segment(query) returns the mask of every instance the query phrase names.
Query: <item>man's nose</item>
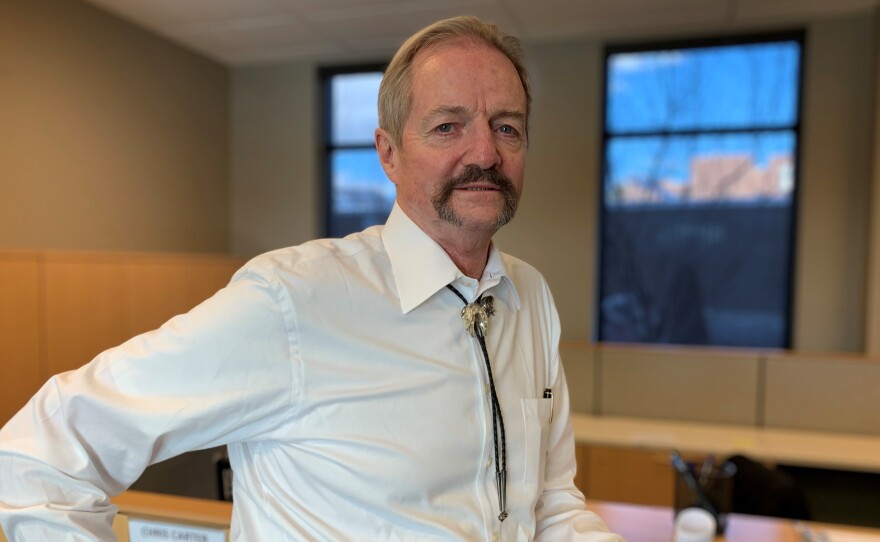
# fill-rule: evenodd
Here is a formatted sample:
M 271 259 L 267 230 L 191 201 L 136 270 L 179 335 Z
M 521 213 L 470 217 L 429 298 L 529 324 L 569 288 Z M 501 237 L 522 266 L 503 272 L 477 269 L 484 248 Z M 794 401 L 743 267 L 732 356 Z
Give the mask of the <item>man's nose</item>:
M 468 163 L 473 164 L 485 170 L 498 166 L 501 162 L 501 156 L 499 151 L 495 133 L 489 125 L 477 125 L 473 132 L 469 150 Z

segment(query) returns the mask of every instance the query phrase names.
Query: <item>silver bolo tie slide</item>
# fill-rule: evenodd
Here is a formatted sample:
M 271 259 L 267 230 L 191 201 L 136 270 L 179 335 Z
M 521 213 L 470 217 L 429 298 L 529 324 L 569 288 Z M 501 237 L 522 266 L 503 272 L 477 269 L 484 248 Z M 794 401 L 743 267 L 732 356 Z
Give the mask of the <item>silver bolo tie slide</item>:
M 461 312 L 461 317 L 464 322 L 465 328 L 471 336 L 476 335 L 481 338 L 485 338 L 488 330 L 489 318 L 495 313 L 492 295 L 485 298 L 481 298 L 475 302 L 465 305 Z

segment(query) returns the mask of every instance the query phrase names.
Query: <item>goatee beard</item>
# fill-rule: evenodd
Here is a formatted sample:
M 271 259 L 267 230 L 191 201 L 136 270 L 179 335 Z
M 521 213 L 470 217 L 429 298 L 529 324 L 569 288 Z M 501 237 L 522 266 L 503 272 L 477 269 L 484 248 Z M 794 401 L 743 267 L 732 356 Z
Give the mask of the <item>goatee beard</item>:
M 500 192 L 503 198 L 503 205 L 493 225 L 497 230 L 512 220 L 518 207 L 519 196 L 514 185 L 510 179 L 495 169 L 482 169 L 473 164 L 468 166 L 458 175 L 449 179 L 442 185 L 438 189 L 432 200 L 435 211 L 442 220 L 457 226 L 463 225 L 463 221 L 455 212 L 452 206 L 451 199 L 454 192 L 457 188 L 479 182 L 488 182 L 494 185 Z

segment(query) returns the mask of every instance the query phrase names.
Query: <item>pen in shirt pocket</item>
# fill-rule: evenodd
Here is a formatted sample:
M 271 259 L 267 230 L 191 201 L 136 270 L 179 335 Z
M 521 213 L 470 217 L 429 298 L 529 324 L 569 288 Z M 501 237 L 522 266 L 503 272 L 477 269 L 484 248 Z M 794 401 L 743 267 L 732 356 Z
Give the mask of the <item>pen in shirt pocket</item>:
M 548 387 L 544 389 L 543 396 L 544 399 L 549 399 L 550 403 L 550 408 L 549 421 L 552 425 L 553 417 L 553 405 L 554 407 L 553 398 L 553 394 L 552 389 Z

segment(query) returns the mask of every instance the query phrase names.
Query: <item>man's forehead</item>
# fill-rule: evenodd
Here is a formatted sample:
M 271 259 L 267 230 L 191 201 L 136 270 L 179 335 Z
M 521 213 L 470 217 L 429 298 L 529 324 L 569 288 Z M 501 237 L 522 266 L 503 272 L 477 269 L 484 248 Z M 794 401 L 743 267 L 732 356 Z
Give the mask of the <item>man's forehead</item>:
M 473 37 L 462 36 L 450 38 L 427 45 L 417 52 L 413 60 L 413 67 L 432 57 L 442 51 L 453 49 L 484 49 L 498 51 L 495 47 L 483 41 Z
M 413 60 L 411 68 L 411 76 L 414 80 L 430 71 L 438 64 L 453 64 L 445 67 L 451 71 L 460 68 L 466 70 L 471 67 L 468 62 L 459 62 L 455 57 L 460 54 L 464 55 L 471 54 L 482 54 L 496 57 L 499 66 L 506 65 L 510 67 L 512 73 L 520 77 L 512 61 L 507 57 L 505 53 L 494 46 L 475 38 L 464 37 L 462 38 L 452 39 L 427 46 L 418 52 Z
M 416 99 L 423 96 L 415 96 L 415 90 L 432 92 L 438 90 L 442 85 L 462 76 L 459 72 L 465 73 L 464 77 L 468 77 L 467 72 L 476 68 L 466 61 L 459 61 L 450 55 L 442 54 L 448 51 L 457 51 L 464 54 L 477 53 L 495 55 L 500 62 L 500 66 L 507 65 L 510 69 L 508 74 L 525 99 L 525 90 L 515 66 L 503 52 L 492 46 L 481 41 L 470 38 L 465 38 L 457 40 L 433 44 L 420 51 L 413 60 L 411 72 L 412 90 Z M 443 104 L 432 104 L 431 109 L 445 105 Z M 456 90 L 460 88 L 450 84 L 450 90 Z M 466 88 L 470 79 L 461 82 Z M 501 77 L 496 80 L 500 83 L 505 77 Z M 445 104 L 453 107 L 461 104 Z

